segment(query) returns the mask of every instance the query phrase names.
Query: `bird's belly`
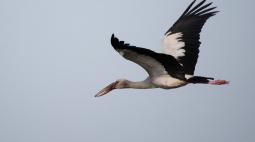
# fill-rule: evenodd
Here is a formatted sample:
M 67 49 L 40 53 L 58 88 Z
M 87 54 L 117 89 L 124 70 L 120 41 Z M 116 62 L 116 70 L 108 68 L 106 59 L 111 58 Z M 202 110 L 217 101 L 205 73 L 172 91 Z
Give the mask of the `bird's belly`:
M 179 79 L 174 78 L 168 75 L 161 75 L 163 76 L 156 77 L 152 79 L 152 83 L 156 86 L 160 88 L 168 89 L 177 88 L 183 86 L 187 84 L 187 82 Z

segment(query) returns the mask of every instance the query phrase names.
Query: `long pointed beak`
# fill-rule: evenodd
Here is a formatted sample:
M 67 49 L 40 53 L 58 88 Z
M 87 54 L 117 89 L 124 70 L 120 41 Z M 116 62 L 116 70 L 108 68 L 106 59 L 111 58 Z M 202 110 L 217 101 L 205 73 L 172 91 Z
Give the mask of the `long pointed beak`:
M 95 97 L 100 97 L 106 94 L 115 89 L 116 83 L 118 82 L 114 82 L 104 88 L 95 95 Z

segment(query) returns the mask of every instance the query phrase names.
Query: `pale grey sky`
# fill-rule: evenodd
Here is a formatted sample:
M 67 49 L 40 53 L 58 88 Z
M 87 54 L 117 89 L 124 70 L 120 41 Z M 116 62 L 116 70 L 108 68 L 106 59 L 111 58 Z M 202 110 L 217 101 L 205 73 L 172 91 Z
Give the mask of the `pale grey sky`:
M 203 30 L 201 39 L 202 43 L 200 55 L 195 74 L 230 80 L 231 84 L 226 86 L 192 85 L 177 89 L 169 90 L 156 89 L 152 90 L 116 90 L 102 98 L 94 98 L 95 93 L 109 83 L 119 78 L 126 78 L 132 80 L 143 80 L 146 76 L 146 72 L 135 64 L 125 60 L 114 51 L 110 44 L 110 37 L 112 33 L 121 39 L 138 46 L 160 51 L 160 41 L 162 36 L 181 14 L 192 0 L 109 0 L 105 1 L 85 0 L 0 0 L 0 131 L 0 142 L 7 142 L 143 142 L 255 142 L 255 103 L 254 78 L 255 66 L 253 57 L 255 52 L 254 41 L 255 28 L 254 1 L 250 0 L 243 1 L 239 0 L 228 1 L 218 0 L 212 0 L 221 12 L 207 22 Z

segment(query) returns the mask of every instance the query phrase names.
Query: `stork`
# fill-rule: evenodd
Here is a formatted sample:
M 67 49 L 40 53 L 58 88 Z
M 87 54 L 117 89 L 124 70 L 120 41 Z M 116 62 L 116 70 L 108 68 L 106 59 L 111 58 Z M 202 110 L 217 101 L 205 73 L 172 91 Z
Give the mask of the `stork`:
M 145 80 L 137 82 L 130 81 L 125 79 L 119 79 L 104 88 L 95 95 L 95 97 L 100 97 L 115 89 L 130 88 L 141 89 L 160 88 L 167 89 L 171 89 L 180 87 L 184 86 L 188 84 L 201 84 L 222 85 L 230 83 L 225 80 L 215 80 L 211 77 L 195 76 L 194 73 L 199 53 L 199 47 L 201 43 L 199 40 L 200 38 L 200 33 L 206 21 L 211 17 L 215 15 L 218 11 L 214 11 L 215 7 L 210 7 L 213 3 L 206 3 L 206 0 L 201 1 L 201 2 L 194 6 L 193 6 L 196 0 L 194 0 L 186 9 L 177 21 L 173 25 L 165 34 L 162 41 L 163 50 L 162 53 L 157 53 L 151 50 L 139 47 L 133 46 L 124 42 L 119 40 L 113 33 L 111 39 L 111 44 L 116 51 L 122 56 L 126 59 L 131 61 L 139 65 L 146 70 L 149 76 Z

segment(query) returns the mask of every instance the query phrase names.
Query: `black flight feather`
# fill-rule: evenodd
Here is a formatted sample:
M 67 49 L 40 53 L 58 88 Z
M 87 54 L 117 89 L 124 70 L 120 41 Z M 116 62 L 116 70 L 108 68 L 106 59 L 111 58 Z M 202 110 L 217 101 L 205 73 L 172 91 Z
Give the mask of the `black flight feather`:
M 186 75 L 187 74 L 193 75 L 197 61 L 199 53 L 199 47 L 201 43 L 199 40 L 200 40 L 200 33 L 205 23 L 210 17 L 215 15 L 218 11 L 213 11 L 216 7 L 209 8 L 211 7 L 209 7 L 212 3 L 205 4 L 206 0 L 202 1 L 192 8 L 195 2 L 195 0 L 188 6 L 188 7 L 180 17 L 166 33 L 165 35 L 168 36 L 172 34 L 178 33 L 182 33 L 183 35 L 184 36 L 179 39 L 185 43 L 185 47 L 182 48 L 185 50 L 185 56 L 181 57 L 178 58 L 179 62 L 183 65 Z
M 126 50 L 134 52 L 138 54 L 148 56 L 156 60 L 159 64 L 163 65 L 163 66 L 169 75 L 175 78 L 177 78 L 181 80 L 186 80 L 185 75 L 184 69 L 174 57 L 170 55 L 159 53 L 157 53 L 151 50 L 139 47 L 133 46 L 128 45 L 130 44 L 126 44 L 122 41 L 118 41 L 120 40 L 113 35 L 115 34 L 112 34 L 111 39 L 111 43 L 114 49 L 119 52 L 121 51 L 125 51 Z M 127 60 L 131 60 L 132 62 L 132 58 Z

